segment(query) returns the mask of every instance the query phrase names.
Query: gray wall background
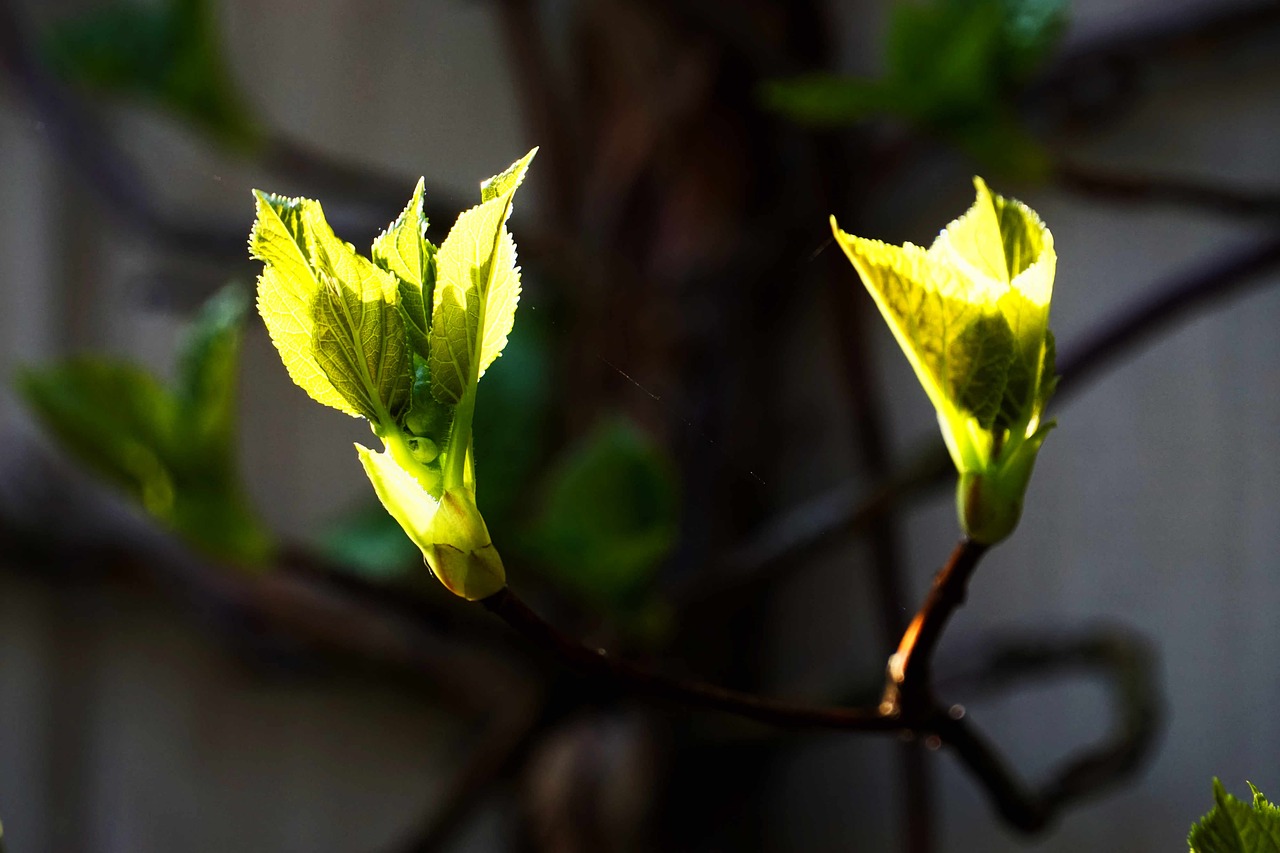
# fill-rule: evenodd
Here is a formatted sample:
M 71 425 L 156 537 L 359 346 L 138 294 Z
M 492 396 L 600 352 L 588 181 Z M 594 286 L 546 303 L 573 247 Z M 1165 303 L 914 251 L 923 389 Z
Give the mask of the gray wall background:
M 1039 463 L 1022 526 L 985 564 L 943 647 L 943 664 L 996 628 L 1122 622 L 1150 637 L 1162 651 L 1168 722 L 1156 757 L 1133 785 L 1071 810 L 1056 831 L 1028 843 L 998 827 L 980 794 L 948 756 L 940 754 L 943 851 L 1180 850 L 1188 824 L 1210 805 L 1209 778 L 1280 792 L 1280 677 L 1280 586 L 1275 583 L 1280 542 L 1280 288 L 1264 287 L 1159 338 L 1064 405 Z M 0 575 L 0 813 L 13 851 L 324 851 L 375 849 L 399 837 L 426 812 L 445 768 L 459 755 L 459 731 L 420 694 L 352 676 L 282 679 L 249 669 L 179 608 L 140 590 L 71 589 Z M 527 148 L 491 9 L 486 3 L 227 2 L 221 4 L 233 67 L 261 114 L 320 147 L 464 191 Z M 71 352 L 107 349 L 167 369 L 181 317 L 143 304 L 157 277 L 185 274 L 126 231 L 52 158 L 43 129 L 11 92 L 0 92 L 0 373 Z M 1218 177 L 1246 186 L 1280 186 L 1278 58 L 1243 54 L 1193 63 L 1137 112 L 1075 152 L 1090 161 L 1144 170 Z M 1024 195 L 1054 231 L 1060 259 L 1052 324 L 1062 347 L 1164 278 L 1249 238 L 1252 226 L 1181 211 L 1108 207 L 1040 190 Z M 365 493 L 348 447 L 364 428 L 312 405 L 290 385 L 264 334 L 250 335 L 244 366 L 244 464 L 254 498 L 280 530 L 303 537 Z M 888 743 L 827 735 L 810 737 L 777 776 L 771 850 L 893 850 Z M 875 637 L 864 582 L 847 569 L 853 546 L 779 595 L 769 627 L 776 692 L 805 694 L 865 662 Z M 123 114 L 115 128 L 175 209 L 240 213 L 259 178 L 149 112 Z M 1031 777 L 1106 723 L 1101 690 L 1071 681 L 969 706 L 972 715 Z M 943 163 L 885 202 L 885 220 L 923 240 L 968 203 L 968 182 L 956 164 Z M 839 425 L 796 423 L 796 481 L 770 485 L 803 498 L 855 475 Z M 904 459 L 933 429 L 931 412 L 886 332 L 877 341 L 880 368 L 892 383 L 894 439 Z M 911 586 L 921 594 L 954 537 L 950 498 L 924 504 L 908 520 Z M 1076 2 L 1072 39 L 1170 13 L 1172 2 Z M 811 330 L 795 334 L 796 361 L 834 378 L 835 344 L 813 305 Z M 23 454 L 32 431 L 6 391 L 0 397 L 6 454 Z M 878 4 L 860 3 L 846 12 L 851 46 L 872 42 L 884 17 Z M 492 849 L 502 841 L 502 825 L 486 820 L 470 830 L 459 849 Z

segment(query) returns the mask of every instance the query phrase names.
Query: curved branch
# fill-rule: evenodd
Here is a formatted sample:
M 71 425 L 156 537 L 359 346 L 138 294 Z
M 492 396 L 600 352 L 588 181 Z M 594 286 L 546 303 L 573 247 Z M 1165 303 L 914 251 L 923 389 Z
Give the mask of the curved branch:
M 1100 742 L 1063 762 L 1045 785 L 1033 793 L 1018 785 L 985 785 L 998 809 L 1007 819 L 1020 818 L 1024 831 L 1035 831 L 1046 826 L 1062 808 L 1120 782 L 1136 771 L 1150 754 L 1161 727 L 1160 695 L 1153 649 L 1139 637 L 1124 630 L 1105 628 L 1089 630 L 1072 636 L 1044 638 L 1009 637 L 998 641 L 975 669 L 947 680 L 948 687 L 965 682 L 981 690 L 1008 688 L 1031 677 L 1043 678 L 1063 670 L 1097 671 L 1109 684 L 1116 723 L 1112 734 Z M 965 764 L 973 773 L 998 762 L 984 738 L 962 722 L 949 722 L 944 737 L 953 747 L 968 754 Z M 1001 779 L 1010 778 L 1007 769 Z
M 872 733 L 901 733 L 951 748 L 1008 824 L 1028 833 L 1043 830 L 1065 806 L 1120 779 L 1136 768 L 1147 752 L 1156 727 L 1149 678 L 1139 659 L 1114 657 L 1117 682 L 1122 684 L 1121 724 L 1115 736 L 1065 764 L 1046 786 L 1029 788 L 989 742 L 968 722 L 960 706 L 945 707 L 933 695 L 930 663 L 948 619 L 964 601 L 967 582 L 988 547 L 965 540 L 957 545 L 890 661 L 884 701 L 875 709 L 798 705 L 655 673 L 569 639 L 531 610 L 508 588 L 480 602 L 525 638 L 604 688 L 621 689 L 631 694 L 734 715 L 782 727 L 813 727 Z
M 1079 163 L 1063 160 L 1054 167 L 1053 180 L 1058 186 L 1082 195 L 1119 203 L 1179 205 L 1230 216 L 1280 218 L 1280 191 L 1253 191 L 1187 178 L 1115 171 L 1085 166 Z

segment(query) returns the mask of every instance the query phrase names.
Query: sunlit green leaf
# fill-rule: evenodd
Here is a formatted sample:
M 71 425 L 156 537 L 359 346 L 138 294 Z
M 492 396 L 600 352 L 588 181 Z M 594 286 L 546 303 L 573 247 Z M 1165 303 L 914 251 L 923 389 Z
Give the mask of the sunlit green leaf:
M 437 258 L 437 277 L 432 318 L 430 361 L 434 394 L 441 402 L 458 403 L 503 349 L 513 323 L 520 290 L 520 278 L 514 242 L 506 228 L 513 197 L 537 148 L 507 170 L 484 184 L 482 204 L 462 213 L 441 246 Z
M 968 534 L 983 541 L 997 541 L 1010 533 L 1021 510 L 1021 501 L 1036 453 L 1049 425 L 1042 424 L 1043 411 L 1053 387 L 1053 344 L 1048 319 L 1056 257 L 1050 232 L 1027 206 L 991 193 L 982 180 L 975 179 L 977 198 L 971 210 L 950 224 L 927 250 L 909 243 L 900 247 L 848 235 L 832 222 L 833 232 L 876 303 L 938 413 L 943 435 L 961 477 L 960 516 Z
M 1219 780 L 1215 778 L 1213 783 L 1215 807 L 1193 826 L 1188 837 L 1188 842 L 1191 853 L 1280 853 L 1280 808 L 1270 803 L 1251 782 L 1252 803 L 1243 802 L 1227 792 Z
M 428 358 L 429 347 L 427 335 L 430 327 L 431 300 L 435 284 L 435 261 L 436 247 L 424 238 L 428 223 L 423 212 L 424 181 L 420 179 L 408 204 L 401 214 L 375 241 L 372 248 L 372 258 L 375 264 L 399 278 L 399 302 L 412 348 L 423 359 Z
M 490 596 L 505 585 L 505 571 L 476 503 L 472 436 L 478 380 L 501 352 L 512 329 L 520 285 L 514 241 L 506 228 L 513 197 L 536 150 L 482 185 L 482 204 L 461 214 L 437 252 L 426 240 L 420 181 L 406 209 L 374 243 L 371 262 L 332 235 L 316 202 L 259 195 L 259 217 L 250 241 L 253 254 L 267 264 L 259 283 L 259 307 L 292 378 L 318 401 L 369 419 L 384 446 L 380 453 L 357 445 L 360 459 L 380 501 L 422 553 L 433 573 L 454 593 L 470 599 Z
M 409 405 L 412 363 L 404 317 L 398 307 L 398 278 L 365 259 L 333 234 L 318 202 L 305 199 L 289 199 L 257 192 L 258 214 L 250 240 L 251 253 L 266 264 L 259 281 L 257 306 L 293 380 L 317 401 L 377 424 L 393 423 Z

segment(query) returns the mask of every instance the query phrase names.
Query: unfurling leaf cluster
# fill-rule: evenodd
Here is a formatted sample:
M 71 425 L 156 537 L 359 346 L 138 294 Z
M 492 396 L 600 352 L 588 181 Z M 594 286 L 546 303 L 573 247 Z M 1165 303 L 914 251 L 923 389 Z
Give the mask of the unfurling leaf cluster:
M 506 225 L 514 196 L 537 149 L 482 185 L 480 204 L 462 213 L 439 248 L 427 240 L 421 180 L 404 212 L 374 241 L 369 259 L 333 234 L 317 201 L 257 193 L 257 219 L 250 237 L 250 253 L 265 265 L 258 284 L 258 304 L 262 317 L 292 379 L 316 401 L 369 421 L 384 447 L 378 452 L 357 445 L 359 456 L 382 504 L 421 549 L 433 573 L 453 592 L 468 599 L 484 598 L 505 586 L 504 569 L 476 505 L 472 429 L 478 381 L 502 351 L 512 328 L 521 285 L 515 243 Z
M 31 410 L 68 453 L 142 505 L 153 516 L 204 551 L 250 568 L 265 565 L 275 545 L 245 497 L 235 464 L 236 383 L 243 324 L 249 301 L 241 291 L 231 286 L 212 297 L 188 332 L 179 357 L 176 381 L 169 387 L 133 363 L 84 356 L 53 367 L 25 370 L 17 385 Z
M 1055 386 L 1054 341 L 1048 322 L 1056 260 L 1051 234 L 1031 208 L 992 193 L 981 179 L 974 179 L 978 197 L 970 210 L 947 226 L 928 249 L 908 243 L 900 247 L 849 235 L 831 221 L 835 237 L 856 269 L 906 355 L 937 412 L 942 433 L 960 476 L 957 498 L 960 521 L 968 537 L 989 545 L 1008 537 L 1020 518 L 1023 498 L 1039 448 L 1052 424 L 1042 418 Z

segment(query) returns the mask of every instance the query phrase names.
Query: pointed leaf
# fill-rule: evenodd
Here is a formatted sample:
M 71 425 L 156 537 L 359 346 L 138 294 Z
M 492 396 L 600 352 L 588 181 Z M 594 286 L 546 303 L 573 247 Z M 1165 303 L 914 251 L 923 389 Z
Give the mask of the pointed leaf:
M 259 278 L 257 305 L 273 343 L 279 352 L 291 379 L 316 401 L 354 416 L 362 415 L 334 386 L 316 360 L 312 345 L 315 334 L 315 305 L 321 289 L 321 283 L 311 264 L 304 222 L 304 209 L 317 203 L 304 199 L 291 199 L 254 191 L 258 214 L 250 238 L 250 253 L 266 265 Z
M 428 223 L 423 210 L 424 179 L 419 178 L 410 201 L 398 217 L 375 240 L 372 247 L 372 260 L 381 268 L 396 275 L 400 280 L 416 285 L 420 290 L 434 278 L 430 267 L 434 250 L 424 238 Z
M 1188 843 L 1192 853 L 1280 853 L 1280 808 L 1272 804 L 1251 784 L 1252 803 L 1243 802 L 1227 792 L 1216 777 L 1213 784 L 1216 806 L 1192 828 L 1188 837 Z
M 372 257 L 375 264 L 396 276 L 399 283 L 399 305 L 404 317 L 411 347 L 422 358 L 427 358 L 429 350 L 428 337 L 431 312 L 431 301 L 435 280 L 435 247 L 424 238 L 428 223 L 423 212 L 424 180 L 420 179 L 407 206 L 399 216 L 375 241 L 372 248 Z
M 292 379 L 318 401 L 377 423 L 395 418 L 407 408 L 412 365 L 403 318 L 398 308 L 399 285 L 396 277 L 375 265 L 333 234 L 318 203 L 307 199 L 285 199 L 256 192 L 260 208 L 250 242 L 252 254 L 267 264 L 259 281 L 259 308 Z
M 937 410 L 950 411 L 963 406 L 974 413 L 998 405 L 1000 399 L 978 399 L 969 379 L 959 369 L 988 362 L 979 351 L 988 338 L 981 331 L 996 328 L 988 322 L 991 312 L 984 311 L 983 294 L 920 247 L 910 244 L 899 247 L 841 232 L 832 218 L 832 225 L 837 240 L 855 266 Z M 970 326 L 980 322 L 979 328 L 970 332 Z
M 482 202 L 513 194 L 522 182 L 529 166 L 538 151 L 536 146 L 519 160 L 515 162 L 504 171 L 483 182 L 481 186 L 481 198 Z
M 485 183 L 481 196 L 487 200 L 461 214 L 437 253 L 437 280 L 434 294 L 429 363 L 433 393 L 439 401 L 457 404 L 501 352 L 512 325 L 521 287 L 515 245 L 505 226 L 513 198 L 536 148 L 509 169 Z

